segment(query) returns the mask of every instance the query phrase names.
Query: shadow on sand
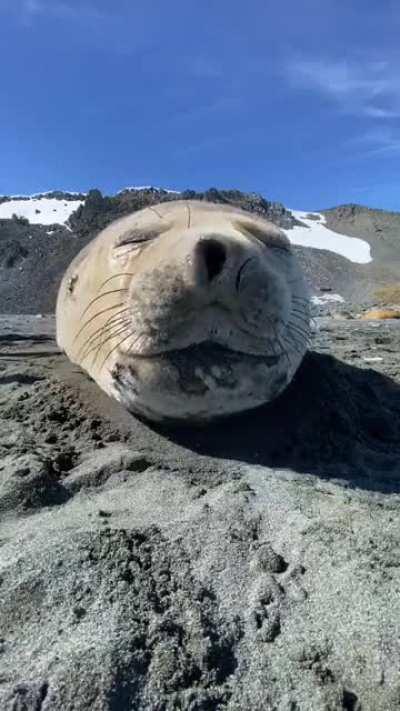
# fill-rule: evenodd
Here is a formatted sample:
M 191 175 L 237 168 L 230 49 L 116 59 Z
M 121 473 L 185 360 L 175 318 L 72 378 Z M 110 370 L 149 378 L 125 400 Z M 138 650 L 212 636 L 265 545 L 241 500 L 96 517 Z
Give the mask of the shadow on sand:
M 19 358 L 23 359 L 30 356 L 37 358 L 45 358 L 61 354 L 54 342 L 54 338 L 50 335 L 34 334 L 6 333 L 8 334 L 0 334 L 0 358 L 10 359 Z M 35 350 L 29 351 L 25 349 L 28 343 L 34 350 L 38 344 L 48 344 L 53 347 L 49 350 L 41 351 Z M 18 351 L 10 350 L 7 349 L 18 345 L 25 350 Z M 4 343 L 7 350 L 1 350 Z
M 372 491 L 387 493 L 400 492 L 400 384 L 371 369 L 360 369 L 346 364 L 331 356 L 311 352 L 305 358 L 291 385 L 275 402 L 252 411 L 200 428 L 156 428 L 158 432 L 172 441 L 199 454 L 317 475 L 322 478 L 339 480 L 344 484 Z

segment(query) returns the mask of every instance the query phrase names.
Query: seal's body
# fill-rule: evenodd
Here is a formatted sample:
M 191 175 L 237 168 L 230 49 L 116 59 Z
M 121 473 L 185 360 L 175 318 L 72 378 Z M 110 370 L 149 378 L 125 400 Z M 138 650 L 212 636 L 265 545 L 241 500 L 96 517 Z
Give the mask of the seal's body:
M 87 371 L 105 391 L 133 412 L 156 421 L 202 421 L 255 407 L 276 397 L 291 380 L 305 353 L 309 334 L 309 309 L 305 283 L 297 261 L 284 234 L 271 223 L 235 208 L 194 201 L 175 201 L 147 208 L 116 221 L 101 232 L 73 261 L 62 280 L 57 300 L 57 342 L 69 358 Z

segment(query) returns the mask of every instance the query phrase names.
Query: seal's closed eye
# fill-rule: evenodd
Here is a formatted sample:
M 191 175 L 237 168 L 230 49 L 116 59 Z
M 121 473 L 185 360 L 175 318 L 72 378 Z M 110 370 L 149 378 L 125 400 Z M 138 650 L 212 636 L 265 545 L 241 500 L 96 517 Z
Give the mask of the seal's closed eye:
M 269 230 L 268 231 L 254 222 L 250 221 L 239 220 L 235 222 L 235 227 L 244 235 L 251 238 L 254 238 L 266 246 L 272 248 L 280 249 L 290 254 L 291 253 L 290 242 L 286 237 L 279 229 Z
M 154 240 L 161 236 L 161 234 L 170 229 L 170 225 L 167 223 L 151 228 L 152 227 L 142 227 L 132 228 L 121 234 L 113 247 L 117 250 L 121 248 L 130 247 L 139 247 L 146 243 Z

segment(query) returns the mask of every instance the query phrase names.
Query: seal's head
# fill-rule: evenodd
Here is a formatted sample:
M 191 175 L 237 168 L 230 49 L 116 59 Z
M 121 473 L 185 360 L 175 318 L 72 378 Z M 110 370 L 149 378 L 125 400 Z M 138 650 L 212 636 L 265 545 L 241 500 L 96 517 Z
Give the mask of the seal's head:
M 308 300 L 303 276 L 286 236 L 270 222 L 235 208 L 194 201 L 175 201 L 149 207 L 111 224 L 76 257 L 63 278 L 57 302 L 57 341 L 72 361 L 81 365 L 107 393 L 115 397 L 130 410 L 156 421 L 203 421 L 257 406 L 276 397 L 291 380 L 305 353 L 309 334 Z

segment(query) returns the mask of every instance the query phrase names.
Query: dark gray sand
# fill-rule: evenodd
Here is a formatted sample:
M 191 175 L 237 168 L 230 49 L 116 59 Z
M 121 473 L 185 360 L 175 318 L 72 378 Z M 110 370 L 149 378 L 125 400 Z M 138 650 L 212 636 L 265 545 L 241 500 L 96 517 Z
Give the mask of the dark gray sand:
M 0 711 L 155 711 L 223 709 L 261 711 L 390 711 L 400 707 L 400 322 L 370 322 L 321 319 L 313 347 L 289 390 L 273 405 L 203 429 L 159 431 L 138 421 L 108 399 L 88 377 L 67 361 L 54 345 L 52 318 L 0 317 Z

